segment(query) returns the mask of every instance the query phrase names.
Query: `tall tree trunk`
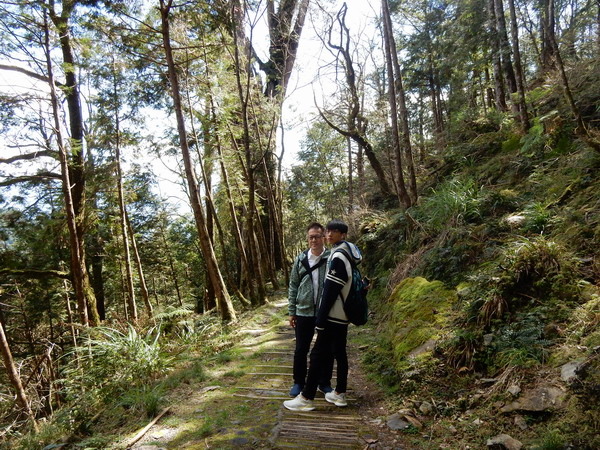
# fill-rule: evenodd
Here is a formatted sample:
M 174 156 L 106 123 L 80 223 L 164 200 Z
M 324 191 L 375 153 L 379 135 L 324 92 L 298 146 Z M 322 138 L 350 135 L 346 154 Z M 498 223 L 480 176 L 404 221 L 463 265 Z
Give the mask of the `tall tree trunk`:
M 90 258 L 91 274 L 91 285 L 93 289 L 99 318 L 103 322 L 106 318 L 105 295 L 103 270 L 104 254 L 104 248 L 103 241 L 99 233 L 94 233 L 91 239 L 91 249 L 92 253 Z
M 523 133 L 526 133 L 530 126 L 525 95 L 526 84 L 522 66 L 518 33 L 518 27 L 514 0 L 508 0 L 511 23 L 511 36 L 514 59 L 516 82 L 517 86 L 519 117 Z
M 282 104 L 296 59 L 299 44 L 310 0 L 280 0 L 276 9 L 274 0 L 267 0 L 267 20 L 270 40 L 269 53 L 269 60 L 266 64 L 260 63 L 260 67 L 266 73 L 265 94 L 270 102 L 277 105 L 273 124 L 278 124 Z M 274 267 L 269 271 L 280 270 L 285 266 L 285 255 L 281 203 L 276 201 L 280 187 L 277 183 L 276 168 L 274 163 L 275 155 L 275 139 L 269 139 L 265 158 L 266 168 L 265 192 L 261 194 L 265 197 L 264 208 L 268 217 L 262 219 L 263 232 L 266 236 L 270 236 L 271 245 L 265 251 L 269 251 Z
M 222 181 L 227 195 L 227 203 L 232 223 L 234 235 L 235 238 L 242 270 L 242 278 L 250 273 L 249 263 L 246 248 L 244 244 L 233 198 L 229 181 L 229 176 L 225 164 L 219 137 L 217 135 L 217 144 L 216 146 L 219 157 L 219 161 L 221 172 Z M 250 298 L 254 297 L 253 289 L 251 284 L 249 293 L 247 293 Z M 213 117 L 214 117 L 214 105 L 211 104 Z
M 555 58 L 553 41 L 555 41 L 555 15 L 554 0 L 540 0 L 540 22 L 540 59 L 541 57 L 540 66 L 542 74 L 544 74 L 550 71 L 554 68 L 554 56 Z
M 429 93 L 431 100 L 431 107 L 434 124 L 434 128 L 436 143 L 439 149 L 443 145 L 441 141 L 441 136 L 443 132 L 443 118 L 441 110 L 441 106 L 438 102 L 438 90 L 435 75 L 435 71 L 432 52 L 428 50 L 428 63 L 427 67 L 428 75 L 427 73 Z
M 125 218 L 127 223 L 127 227 L 131 241 L 134 254 L 134 259 L 136 263 L 140 287 L 140 291 L 142 299 L 146 307 L 147 313 L 150 318 L 153 317 L 153 307 L 150 301 L 149 294 L 145 277 L 142 263 L 137 244 L 134 231 L 126 209 L 125 210 Z
M 31 422 L 35 432 L 39 431 L 38 426 L 30 406 L 25 392 L 18 373 L 14 363 L 8 342 L 4 331 L 4 327 L 0 322 L 0 352 L 2 355 L 3 360 L 9 379 L 15 390 L 18 404 L 23 408 L 27 416 Z
M 138 320 L 137 305 L 136 307 L 133 274 L 129 244 L 129 238 L 127 228 L 127 215 L 123 189 L 120 148 L 120 125 L 118 100 L 118 96 L 116 82 L 113 82 L 113 94 L 117 104 L 115 112 L 115 171 L 115 175 L 117 182 L 117 186 L 119 209 L 119 219 L 120 231 L 123 244 L 123 256 L 125 268 L 125 279 L 127 291 L 128 310 L 131 318 L 134 322 Z
M 310 0 L 286 0 L 280 1 L 276 12 L 274 0 L 267 0 L 267 19 L 270 39 L 269 56 L 269 62 L 261 63 L 261 69 L 265 71 L 267 78 L 265 89 L 265 93 L 268 97 L 273 99 L 277 97 L 284 98 L 289 80 L 296 58 L 298 46 Z
M 497 26 L 494 0 L 488 0 L 488 6 L 490 38 L 491 53 L 494 75 L 494 87 L 496 108 L 500 111 L 507 111 L 506 97 L 502 72 L 501 57 Z
M 559 48 L 557 42 L 552 38 L 551 43 L 553 46 L 553 53 L 556 59 L 556 65 L 559 71 L 562 83 L 563 91 L 571 112 L 574 117 L 576 125 L 575 133 L 579 136 L 596 151 L 600 151 L 600 140 L 592 135 L 590 133 L 585 123 L 584 122 L 579 109 L 575 102 L 574 98 L 566 72 Z
M 596 0 L 596 9 L 597 7 L 596 15 L 597 13 L 596 20 L 596 42 L 597 48 L 596 52 L 600 55 L 600 0 Z
M 227 205 L 231 220 L 241 268 L 240 280 L 251 272 L 250 271 L 246 249 L 244 245 L 243 239 L 229 180 L 229 175 L 225 164 L 220 135 L 217 131 L 217 114 L 213 94 L 208 92 L 206 102 L 206 125 L 204 132 L 206 141 L 209 135 L 213 136 L 214 140 L 214 150 L 216 151 L 219 163 L 222 184 L 224 187 L 227 198 Z M 231 279 L 231 286 L 235 289 L 235 293 L 244 305 L 251 303 L 245 297 L 253 298 L 252 285 L 250 285 L 250 291 L 245 294 L 242 291 L 241 283 L 234 283 Z M 206 68 L 207 78 L 211 78 L 211 69 L 209 64 Z M 208 61 L 205 44 L 203 50 L 205 58 Z M 236 146 L 238 142 L 232 138 L 232 143 Z M 239 153 L 237 146 L 234 150 Z M 214 131 L 212 134 L 211 129 Z
M 50 51 L 49 29 L 46 22 L 45 31 L 45 48 L 46 66 L 48 73 L 51 102 L 56 138 L 58 146 L 62 180 L 62 186 L 70 241 L 71 261 L 71 269 L 81 322 L 85 326 L 89 325 L 88 310 L 88 299 L 93 296 L 90 286 L 83 254 L 83 247 L 77 225 L 77 216 L 75 210 L 67 152 L 64 145 L 59 118 L 59 103 L 55 88 L 54 75 Z M 97 313 L 94 301 L 93 310 Z
M 348 160 L 348 212 L 351 213 L 353 209 L 354 205 L 354 194 L 353 171 L 353 164 L 351 139 L 348 137 L 346 137 L 346 141 Z
M 404 90 L 402 82 L 402 76 L 397 58 L 397 52 L 393 32 L 388 0 L 382 0 L 382 7 L 385 50 L 389 84 L 388 90 L 391 121 L 392 140 L 395 151 L 396 161 L 396 179 L 398 190 L 399 201 L 406 209 L 417 201 L 417 192 L 416 181 L 408 121 L 408 115 Z M 402 132 L 402 145 L 404 149 L 406 168 L 409 174 L 408 191 L 404 178 L 401 149 L 400 134 L 398 119 L 397 102 L 399 103 Z
M 494 0 L 495 14 L 496 18 L 497 32 L 499 43 L 504 78 L 507 82 L 510 93 L 514 93 L 517 92 L 517 83 L 512 64 L 511 51 L 508 38 L 506 23 L 503 0 Z
M 250 99 L 250 74 L 242 71 L 242 61 L 240 55 L 240 43 L 237 38 L 241 32 L 236 31 L 242 26 L 238 20 L 234 20 L 234 56 L 236 83 L 240 105 L 240 115 L 242 119 L 243 161 L 240 154 L 240 162 L 244 170 L 248 192 L 248 203 L 246 213 L 247 240 L 249 251 L 248 256 L 250 271 L 249 283 L 256 283 L 258 297 L 251 297 L 252 303 L 256 305 L 264 304 L 266 300 L 266 294 L 258 241 L 255 226 L 260 225 L 255 222 L 254 213 L 256 209 L 256 194 L 255 167 L 250 140 L 250 132 L 248 120 L 248 103 Z M 242 73 L 246 74 L 244 81 L 242 79 Z
M 179 86 L 179 81 L 170 40 L 170 26 L 169 15 L 173 0 L 160 0 L 161 21 L 163 42 L 166 59 L 175 115 L 177 120 L 177 126 L 182 154 L 189 191 L 201 248 L 214 289 L 221 318 L 226 321 L 236 320 L 236 315 L 228 292 L 221 275 L 206 225 L 206 221 L 200 197 L 199 188 L 189 149 Z
M 69 21 L 76 2 L 62 2 L 62 9 L 59 16 L 54 9 L 54 2 L 49 2 L 49 15 L 60 36 L 60 46 L 63 58 L 63 68 L 66 82 L 61 88 L 66 100 L 69 118 L 70 142 L 70 157 L 68 161 L 69 178 L 71 183 L 72 200 L 78 242 L 80 246 L 79 253 L 83 265 L 75 270 L 80 272 L 82 294 L 85 298 L 85 304 L 88 310 L 89 321 L 94 325 L 100 323 L 100 318 L 97 309 L 95 296 L 90 284 L 89 276 L 85 262 L 84 226 L 85 222 L 85 189 L 84 128 L 83 117 L 78 84 L 76 74 L 76 64 L 71 41 L 71 35 Z

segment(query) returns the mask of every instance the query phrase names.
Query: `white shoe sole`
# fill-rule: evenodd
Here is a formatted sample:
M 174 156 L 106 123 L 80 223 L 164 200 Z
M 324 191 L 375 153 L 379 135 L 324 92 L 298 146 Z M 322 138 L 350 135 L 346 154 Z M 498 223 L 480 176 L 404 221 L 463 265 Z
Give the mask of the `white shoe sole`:
M 343 402 L 343 403 L 338 401 L 332 400 L 328 399 L 330 398 L 325 397 L 326 401 L 333 404 L 338 407 L 345 407 L 347 406 L 347 402 Z
M 289 406 L 284 403 L 284 407 L 288 409 L 288 410 L 297 411 L 306 411 L 306 412 L 314 410 L 316 408 L 313 406 L 297 407 L 293 406 Z

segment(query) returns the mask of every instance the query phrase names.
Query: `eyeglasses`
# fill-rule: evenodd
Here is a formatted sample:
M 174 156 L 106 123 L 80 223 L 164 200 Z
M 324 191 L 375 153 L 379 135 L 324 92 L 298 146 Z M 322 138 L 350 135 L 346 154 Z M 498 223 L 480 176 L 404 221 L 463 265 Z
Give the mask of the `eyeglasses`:
M 310 240 L 315 240 L 322 239 L 323 237 L 323 235 L 309 235 L 308 238 Z

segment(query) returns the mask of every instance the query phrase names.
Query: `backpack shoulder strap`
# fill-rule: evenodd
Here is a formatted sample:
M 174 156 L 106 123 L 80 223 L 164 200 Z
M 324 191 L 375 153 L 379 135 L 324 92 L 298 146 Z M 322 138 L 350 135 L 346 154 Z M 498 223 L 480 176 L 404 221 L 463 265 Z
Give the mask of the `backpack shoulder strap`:
M 327 258 L 321 258 L 318 263 L 311 267 L 310 266 L 308 262 L 308 249 L 305 253 L 306 257 L 301 261 L 302 265 L 305 267 L 306 271 L 301 275 L 300 280 L 301 280 L 307 275 L 311 273 L 315 270 L 322 266 L 327 262 Z
M 353 271 L 356 267 L 356 265 L 353 258 L 350 255 L 346 249 L 340 248 L 338 249 L 336 249 L 331 255 L 332 258 L 335 253 L 339 252 L 343 253 L 346 258 L 349 262 Z
M 307 271 L 311 269 L 310 268 L 308 261 L 308 253 L 309 249 L 306 250 L 301 253 L 304 255 L 304 258 L 299 259 L 299 264 L 301 264 Z

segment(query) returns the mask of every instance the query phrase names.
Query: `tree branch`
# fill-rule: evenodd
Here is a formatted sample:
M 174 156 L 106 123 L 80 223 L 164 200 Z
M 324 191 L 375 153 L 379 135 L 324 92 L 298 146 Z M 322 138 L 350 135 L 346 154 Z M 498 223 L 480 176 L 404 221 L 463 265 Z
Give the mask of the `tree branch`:
M 46 179 L 61 179 L 61 175 L 56 173 L 50 172 L 40 172 L 36 175 L 22 176 L 13 178 L 2 181 L 0 181 L 0 187 L 5 187 L 15 185 L 21 183 L 29 182 L 38 181 Z
M 0 158 L 0 164 L 9 164 L 17 161 L 24 160 L 31 160 L 42 156 L 46 156 L 54 158 L 58 157 L 57 152 L 52 150 L 44 150 L 40 151 L 36 151 L 36 152 L 19 155 L 14 156 L 9 158 Z
M 46 269 L 48 270 L 28 269 L 20 269 L 0 268 L 0 275 L 4 275 L 23 276 L 28 278 L 39 279 L 44 279 L 57 278 L 70 280 L 70 273 L 58 270 Z
M 44 76 L 32 71 L 16 66 L 8 65 L 4 64 L 0 64 L 0 70 L 15 71 L 26 75 L 32 78 L 48 83 L 49 81 L 48 77 Z M 56 81 L 57 86 L 62 88 L 64 85 Z

